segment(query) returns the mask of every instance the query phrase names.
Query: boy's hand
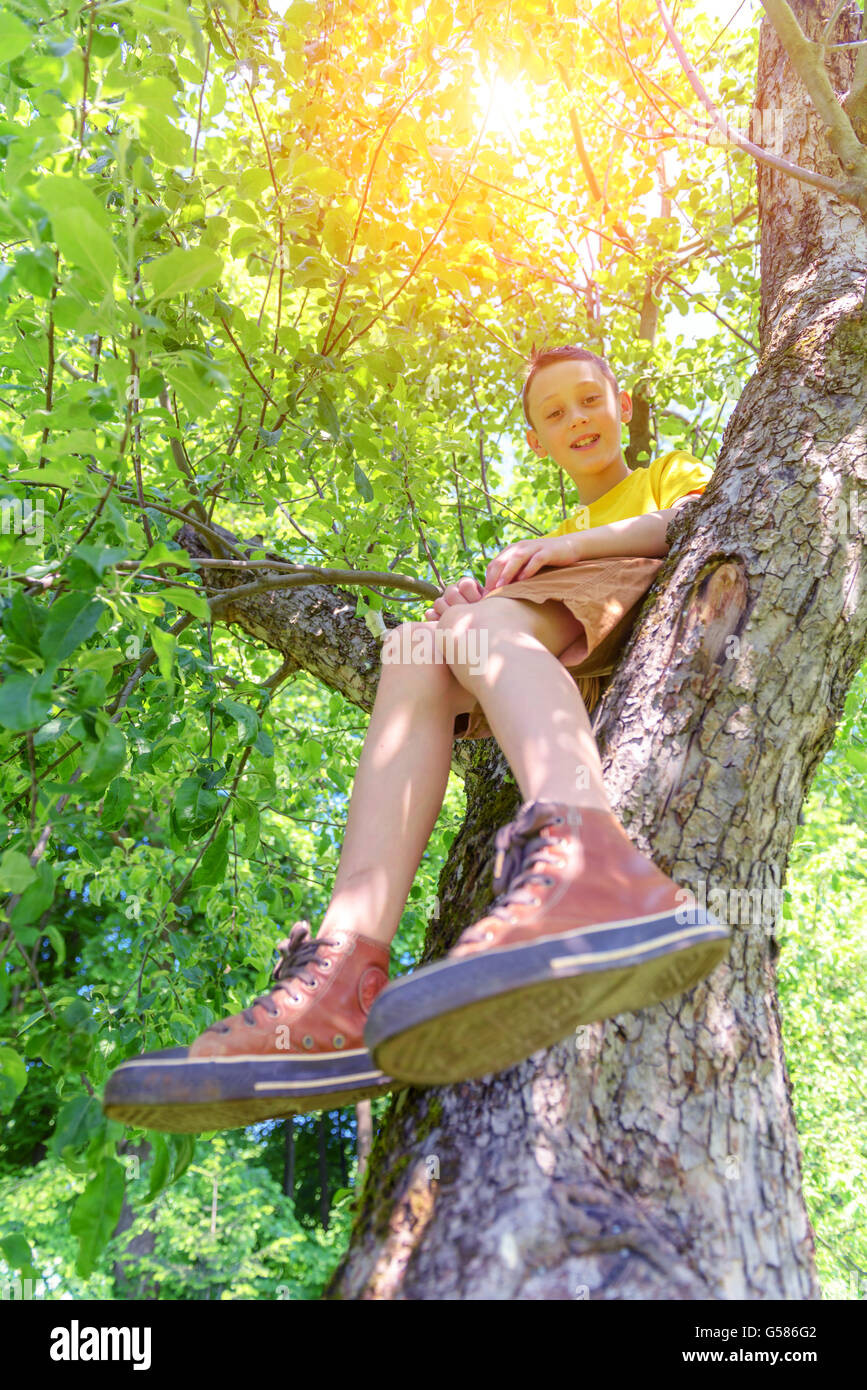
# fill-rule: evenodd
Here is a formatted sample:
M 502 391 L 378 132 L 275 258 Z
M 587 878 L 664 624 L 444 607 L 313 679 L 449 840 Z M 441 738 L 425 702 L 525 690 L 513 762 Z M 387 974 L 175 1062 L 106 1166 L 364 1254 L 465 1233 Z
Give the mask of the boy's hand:
M 483 595 L 482 587 L 474 577 L 464 577 L 455 584 L 449 585 L 445 588 L 441 596 L 435 600 L 432 607 L 425 612 L 425 620 L 437 620 L 451 605 L 477 602 Z
M 486 571 L 485 596 L 490 595 L 492 591 L 513 582 L 530 578 L 545 566 L 565 566 L 578 563 L 581 558 L 580 550 L 581 532 L 573 532 L 559 537 L 540 537 L 518 542 L 507 547 L 489 563 Z

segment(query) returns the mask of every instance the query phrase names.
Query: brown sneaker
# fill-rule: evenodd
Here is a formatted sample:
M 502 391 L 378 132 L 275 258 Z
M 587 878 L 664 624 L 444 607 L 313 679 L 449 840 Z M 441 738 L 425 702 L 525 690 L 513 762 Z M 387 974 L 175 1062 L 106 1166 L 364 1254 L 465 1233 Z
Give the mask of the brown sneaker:
M 363 1042 L 363 1029 L 372 1002 L 388 983 L 389 948 L 359 933 L 338 931 L 313 939 L 308 921 L 296 922 L 288 938 L 277 945 L 281 957 L 274 969 L 272 988 L 240 1013 L 210 1026 L 190 1047 L 143 1055 L 123 1063 L 108 1079 L 103 1104 L 106 1115 L 130 1125 L 172 1132 L 197 1132 L 241 1126 L 287 1114 L 338 1108 L 400 1088 L 375 1066 Z
M 364 1037 L 377 1066 L 412 1084 L 444 1084 L 495 1073 L 564 1038 L 577 1025 L 640 1009 L 692 988 L 724 958 L 731 942 L 729 932 L 633 845 L 614 813 L 550 802 L 524 803 L 514 821 L 497 832 L 494 889 L 498 896 L 485 916 L 467 929 L 445 959 L 392 982 L 374 1003 Z

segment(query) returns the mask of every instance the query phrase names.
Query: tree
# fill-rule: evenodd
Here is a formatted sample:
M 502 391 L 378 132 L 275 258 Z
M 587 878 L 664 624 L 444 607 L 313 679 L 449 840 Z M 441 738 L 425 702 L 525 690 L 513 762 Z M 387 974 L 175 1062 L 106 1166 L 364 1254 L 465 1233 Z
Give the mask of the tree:
M 567 509 L 561 477 L 538 470 L 515 478 L 503 503 L 496 428 L 515 430 L 515 378 L 530 341 L 582 334 L 642 384 L 629 460 L 639 465 L 688 426 L 697 451 L 713 450 L 727 397 L 739 396 L 702 504 L 670 529 L 672 549 L 595 716 L 611 800 L 639 847 L 738 926 L 730 962 L 688 997 L 582 1030 L 553 1050 L 487 1082 L 400 1094 L 370 1154 L 351 1246 L 330 1290 L 335 1297 L 815 1298 L 818 1291 L 774 991 L 775 927 L 789 848 L 811 778 L 831 740 L 865 650 L 857 503 L 864 403 L 863 49 L 805 49 L 791 24 L 818 38 L 831 4 L 767 2 L 759 43 L 755 113 L 780 112 L 781 164 L 767 164 L 767 128 L 709 155 L 718 121 L 690 118 L 677 44 L 713 46 L 717 36 L 701 21 L 675 35 L 663 5 L 593 11 L 604 99 L 573 80 L 581 30 L 570 6 L 470 4 L 433 3 L 418 23 L 410 6 L 294 3 L 284 16 L 215 4 L 139 24 L 134 7 L 82 10 L 75 33 L 30 0 L 6 26 L 7 114 L 4 384 L 13 388 L 6 565 L 17 596 L 3 607 L 9 834 L 0 864 L 15 1001 L 6 1070 L 12 1095 L 31 1085 L 19 1055 L 52 1069 L 67 1098 L 63 1129 L 121 1213 L 115 1147 L 122 1137 L 88 1096 L 123 1055 L 188 1039 L 250 996 L 285 908 L 315 912 L 325 884 L 302 879 L 313 834 L 325 869 L 337 846 L 317 781 L 331 733 L 274 747 L 281 714 L 300 722 L 312 680 L 334 692 L 328 717 L 373 703 L 381 629 L 450 576 Z M 467 815 L 448 852 L 422 960 L 440 955 L 489 900 L 492 838 L 519 798 L 496 748 L 455 748 Z M 480 68 L 552 118 L 515 152 L 484 140 L 470 97 Z M 720 333 L 697 344 L 673 340 L 665 316 L 693 305 L 712 313 Z M 755 35 L 732 46 L 718 102 L 738 104 Z M 104 908 L 100 920 L 57 914 L 58 886 Z M 750 242 L 754 158 L 762 240 L 761 301 Z M 834 43 L 857 39 L 861 17 L 851 4 L 834 17 Z M 35 493 L 47 536 L 37 558 L 23 520 Z M 299 824 L 276 837 L 272 820 L 288 785 Z M 91 1254 L 103 1239 L 83 1198 L 77 1224 Z M 347 780 L 332 756 L 329 795 L 339 808 Z M 687 151 L 674 181 L 659 144 Z M 105 953 L 129 939 L 135 968 Z M 486 115 L 504 113 L 489 80 Z
M 859 600 L 860 534 L 845 523 L 863 462 L 867 309 L 864 217 L 867 161 L 833 94 L 820 110 L 834 119 L 831 135 L 815 109 L 797 121 L 804 90 L 823 92 L 825 67 L 792 36 L 795 21 L 817 42 L 831 6 L 769 4 L 761 33 L 756 110 L 785 112 L 784 156 L 836 182 L 842 164 L 858 187 L 858 206 L 759 164 L 762 273 L 759 365 L 728 425 L 714 478 L 697 518 L 682 529 L 599 713 L 598 732 L 611 791 L 631 833 L 678 881 L 722 889 L 726 897 L 774 894 L 782 880 L 800 806 L 840 716 L 847 689 L 864 656 L 867 604 Z M 545 1297 L 668 1298 L 816 1298 L 811 1234 L 800 1190 L 800 1161 L 774 995 L 775 912 L 742 921 L 730 962 L 684 1000 L 582 1030 L 580 1038 L 491 1081 L 407 1098 L 380 1144 L 378 1185 L 369 1183 L 353 1246 L 334 1287 L 341 1297 Z M 449 882 L 464 884 L 490 824 L 482 796 L 455 851 Z M 827 67 L 835 92 L 852 91 L 853 54 L 836 50 Z M 858 15 L 849 7 L 840 18 L 841 41 L 859 37 Z M 465 920 L 473 902 L 460 893 L 452 920 Z M 522 1212 L 518 1238 L 513 1234 L 516 1193 Z M 425 1154 L 438 1154 L 435 1180 Z

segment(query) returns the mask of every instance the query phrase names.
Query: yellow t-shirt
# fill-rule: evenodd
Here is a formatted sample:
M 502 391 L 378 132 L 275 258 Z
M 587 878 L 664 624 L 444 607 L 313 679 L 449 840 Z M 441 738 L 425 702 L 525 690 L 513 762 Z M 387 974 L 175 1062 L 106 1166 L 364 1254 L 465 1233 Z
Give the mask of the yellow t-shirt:
M 647 467 L 638 467 L 591 504 L 581 507 L 547 535 L 552 537 L 591 528 L 670 507 L 681 497 L 693 492 L 702 492 L 713 475 L 711 467 L 686 451 L 674 450 L 657 458 Z

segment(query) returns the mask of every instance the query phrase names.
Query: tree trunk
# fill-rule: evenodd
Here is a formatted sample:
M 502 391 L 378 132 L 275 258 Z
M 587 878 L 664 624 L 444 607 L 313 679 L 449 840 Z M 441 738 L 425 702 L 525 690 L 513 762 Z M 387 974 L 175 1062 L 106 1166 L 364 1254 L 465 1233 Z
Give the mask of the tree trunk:
M 775 988 L 776 928 L 791 842 L 814 771 L 833 739 L 847 690 L 867 651 L 867 586 L 862 581 L 862 516 L 867 515 L 867 381 L 867 236 L 862 216 L 848 204 L 760 165 L 758 179 L 763 274 L 759 364 L 728 425 L 714 478 L 697 507 L 681 512 L 668 530 L 672 547 L 594 719 L 609 797 L 635 843 L 734 929 L 731 957 L 689 995 L 589 1027 L 501 1075 L 450 1087 L 406 1090 L 393 1100 L 367 1166 L 352 1242 L 325 1296 L 346 1299 L 810 1300 L 819 1297 Z M 493 741 L 459 752 L 469 808 L 439 881 L 440 914 L 431 924 L 423 961 L 439 958 L 491 899 L 492 835 L 512 815 L 520 798 Z M 310 589 L 271 595 L 253 611 L 243 603 L 230 615 L 369 709 L 376 672 L 350 597 Z M 761 25 L 757 108 L 784 110 L 783 157 L 840 179 L 841 167 L 767 19 Z M 792 5 L 808 36 L 816 39 L 831 8 L 824 3 Z M 829 71 L 836 91 L 847 88 L 855 53 L 838 50 Z M 859 36 L 853 16 L 838 25 L 834 40 Z M 202 551 L 185 527 L 182 544 Z
M 146 1229 L 130 1239 L 117 1259 L 113 1262 L 112 1273 L 116 1298 L 150 1301 L 159 1298 L 159 1286 L 151 1276 L 145 1276 L 134 1282 L 126 1265 L 143 1256 L 152 1256 L 155 1248 L 156 1238 L 154 1229 Z M 125 1187 L 121 1210 L 113 1236 L 118 1237 L 131 1228 L 139 1212 L 135 1210 L 130 1200 L 130 1192 L 146 1192 L 146 1187 L 140 1171 L 151 1155 L 151 1145 L 146 1141 L 136 1145 L 124 1140 L 117 1148 L 127 1172 L 128 1180 Z M 157 1215 L 154 1209 L 149 1215 L 154 1221 Z

